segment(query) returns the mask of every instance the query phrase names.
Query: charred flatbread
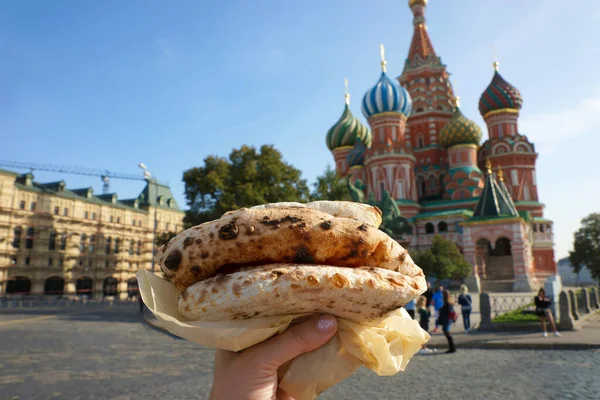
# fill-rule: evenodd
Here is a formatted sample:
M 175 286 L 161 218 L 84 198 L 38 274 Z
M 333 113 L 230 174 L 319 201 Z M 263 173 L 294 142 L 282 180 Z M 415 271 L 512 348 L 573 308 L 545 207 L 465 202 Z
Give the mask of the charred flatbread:
M 425 286 L 425 277 L 411 277 L 385 269 L 371 267 L 349 268 L 318 265 L 272 264 L 264 266 L 250 268 L 230 274 L 217 276 L 197 283 L 187 288 L 180 297 L 178 307 L 180 314 L 189 320 L 199 320 L 214 321 L 306 313 L 326 313 L 357 322 L 374 319 L 402 306 L 420 294 Z
M 406 250 L 387 235 L 371 225 L 354 219 L 334 217 L 330 214 L 313 209 L 299 207 L 277 208 L 243 209 L 225 214 L 222 218 L 189 229 L 179 234 L 159 250 L 158 259 L 164 275 L 182 291 L 193 284 L 210 277 L 221 270 L 235 271 L 237 267 L 263 265 L 277 263 L 315 264 L 345 267 L 376 267 L 399 272 L 410 277 L 423 277 L 423 272 L 411 260 Z

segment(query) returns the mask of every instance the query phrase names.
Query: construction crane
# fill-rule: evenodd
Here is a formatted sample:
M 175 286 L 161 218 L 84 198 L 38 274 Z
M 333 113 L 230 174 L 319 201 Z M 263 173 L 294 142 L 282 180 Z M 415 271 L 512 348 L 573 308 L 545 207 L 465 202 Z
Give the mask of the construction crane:
M 32 172 L 36 170 L 72 174 L 92 176 L 98 176 L 101 178 L 103 185 L 103 194 L 108 194 L 110 191 L 110 179 L 114 179 L 137 180 L 139 181 L 151 179 L 151 175 L 141 163 L 140 166 L 144 171 L 143 175 L 112 172 L 107 170 L 103 170 L 83 167 L 67 166 L 52 164 L 44 164 L 4 160 L 0 160 L 0 167 L 3 167 L 28 170 Z

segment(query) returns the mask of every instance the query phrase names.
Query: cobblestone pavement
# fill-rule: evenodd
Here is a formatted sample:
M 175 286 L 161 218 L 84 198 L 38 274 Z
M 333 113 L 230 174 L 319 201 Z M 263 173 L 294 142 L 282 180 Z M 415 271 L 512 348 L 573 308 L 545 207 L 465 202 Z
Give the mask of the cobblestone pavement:
M 212 377 L 212 351 L 156 331 L 142 324 L 134 305 L 101 309 L 64 311 L 58 316 L 45 310 L 0 315 L 0 399 L 207 399 Z M 322 395 L 321 399 L 425 399 L 432 398 L 471 399 L 600 399 L 600 381 L 597 376 L 600 366 L 600 351 L 462 350 L 452 355 L 439 354 L 416 356 L 408 366 L 408 370 L 393 377 L 378 377 L 369 371 L 361 370 L 353 376 Z

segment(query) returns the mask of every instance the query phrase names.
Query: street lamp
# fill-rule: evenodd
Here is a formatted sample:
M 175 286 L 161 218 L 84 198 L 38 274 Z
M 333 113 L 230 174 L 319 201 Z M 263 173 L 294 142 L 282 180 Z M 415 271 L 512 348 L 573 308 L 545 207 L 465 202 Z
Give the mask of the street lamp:
M 150 202 L 149 204 L 154 205 L 154 224 L 153 229 L 152 252 L 152 259 L 151 270 L 154 274 L 155 270 L 156 243 L 157 216 L 157 199 L 156 197 L 157 191 L 156 189 L 154 199 L 151 203 L 150 201 L 151 195 L 151 189 L 149 186 L 148 201 Z M 156 179 L 152 179 L 152 175 L 147 169 L 146 165 L 143 163 L 139 163 L 139 167 L 144 171 L 143 176 L 144 174 L 144 178 L 148 183 L 148 185 L 154 184 L 156 188 L 157 188 Z

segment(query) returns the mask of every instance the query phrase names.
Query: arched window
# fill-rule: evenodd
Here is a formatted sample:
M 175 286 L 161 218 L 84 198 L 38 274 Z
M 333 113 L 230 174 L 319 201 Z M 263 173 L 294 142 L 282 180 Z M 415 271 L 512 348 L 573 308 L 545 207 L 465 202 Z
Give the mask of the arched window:
M 61 277 L 54 276 L 56 277 L 51 277 L 46 280 L 44 286 L 44 294 L 49 295 L 62 295 L 64 292 L 64 288 L 65 280 Z
M 80 244 L 80 252 L 85 252 L 86 242 L 87 236 L 84 234 L 81 235 Z
M 438 232 L 447 232 L 448 230 L 448 226 L 446 222 L 442 221 L 438 223 Z
M 14 230 L 14 236 L 13 240 L 12 245 L 14 248 L 20 248 L 21 245 L 22 229 L 21 227 L 15 227 Z
M 541 224 L 539 225 L 540 231 L 541 232 L 543 233 L 545 231 L 544 226 L 545 225 Z
M 445 187 L 444 183 L 445 175 L 443 174 L 441 174 L 439 178 L 439 183 L 440 193 L 443 194 Z
M 533 223 L 535 224 L 531 224 L 533 225 L 533 231 L 536 232 L 538 231 L 537 226 L 537 224 Z
M 31 290 L 31 280 L 26 277 L 19 276 L 13 277 L 8 279 L 6 286 L 6 294 L 30 294 Z
M 418 176 L 416 181 L 418 193 L 418 197 L 424 197 L 425 195 L 425 182 L 423 177 L 422 176 Z
M 104 296 L 113 296 L 117 295 L 118 291 L 118 282 L 116 278 L 112 277 L 108 277 L 104 279 L 103 284 L 103 292 Z
M 114 253 L 116 254 L 119 253 L 120 249 L 120 238 L 116 238 L 115 241 Z
M 110 254 L 111 250 L 112 239 L 111 237 L 107 237 L 106 241 L 106 245 L 105 250 L 106 254 Z
M 419 134 L 417 138 L 417 149 L 423 148 L 424 146 L 424 139 L 423 135 Z
M 437 180 L 435 176 L 431 175 L 428 179 L 427 184 L 427 192 L 430 194 L 435 194 L 437 191 Z
M 88 277 L 83 277 L 76 280 L 76 294 L 79 295 L 86 295 L 90 296 L 92 295 L 93 283 L 92 279 Z
M 56 246 L 56 238 L 57 234 L 56 231 L 51 231 L 49 235 L 49 239 L 48 248 L 50 250 L 55 250 Z
M 31 228 L 28 228 L 26 238 L 26 248 L 28 249 L 32 249 L 34 244 L 34 236 L 35 232 L 33 227 L 29 227 Z
M 59 247 L 60 250 L 64 250 L 66 249 L 67 237 L 67 233 L 62 233 L 61 236 L 60 240 Z
M 141 248 L 142 244 L 141 240 L 138 240 L 137 245 L 137 249 L 136 254 L 139 255 L 141 254 Z
M 434 225 L 431 223 L 427 223 L 425 226 L 425 233 L 428 234 L 433 234 L 434 232 Z

